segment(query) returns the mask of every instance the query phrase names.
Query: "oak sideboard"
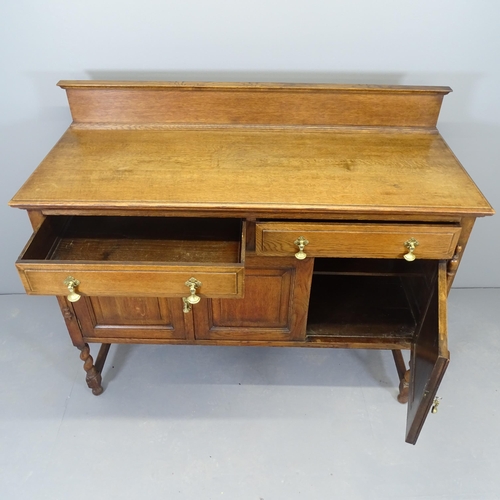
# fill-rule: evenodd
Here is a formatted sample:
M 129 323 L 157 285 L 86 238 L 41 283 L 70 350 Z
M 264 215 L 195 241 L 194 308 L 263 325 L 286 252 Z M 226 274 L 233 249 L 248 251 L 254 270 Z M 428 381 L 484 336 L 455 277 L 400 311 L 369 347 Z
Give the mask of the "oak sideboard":
M 447 297 L 476 218 L 495 213 L 435 128 L 444 96 L 452 89 L 444 87 L 244 83 L 68 81 L 57 84 L 66 90 L 73 123 L 10 202 L 11 206 L 27 210 L 34 232 L 16 264 L 27 294 L 56 295 L 72 341 L 80 351 L 88 386 L 96 396 L 102 392 L 101 372 L 111 343 L 228 345 L 374 349 L 392 350 L 400 380 L 398 401 L 408 404 L 406 441 L 415 444 L 428 413 L 437 406 L 436 393 L 449 361 L 447 338 Z M 400 350 L 411 350 L 408 370 Z M 88 344 L 102 344 L 93 358 Z

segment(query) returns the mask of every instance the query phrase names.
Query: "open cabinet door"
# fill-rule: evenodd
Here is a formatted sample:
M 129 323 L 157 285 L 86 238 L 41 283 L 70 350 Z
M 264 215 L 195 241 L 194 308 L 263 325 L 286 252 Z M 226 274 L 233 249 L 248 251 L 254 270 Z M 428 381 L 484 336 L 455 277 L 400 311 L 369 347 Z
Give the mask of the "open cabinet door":
M 410 367 L 409 395 L 406 436 L 406 442 L 415 444 L 428 414 L 445 371 L 449 362 L 449 354 L 447 346 L 447 286 L 446 261 L 441 261 L 438 265 L 437 279 L 434 280 L 427 307 L 420 322 L 420 327 L 412 344 Z

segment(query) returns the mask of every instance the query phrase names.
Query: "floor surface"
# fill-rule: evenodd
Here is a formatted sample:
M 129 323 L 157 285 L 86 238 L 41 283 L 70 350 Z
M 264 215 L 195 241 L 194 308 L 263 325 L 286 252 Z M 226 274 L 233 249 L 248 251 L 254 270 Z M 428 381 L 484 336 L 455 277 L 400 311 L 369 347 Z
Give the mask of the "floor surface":
M 103 374 L 104 393 L 96 398 L 86 387 L 79 351 L 72 346 L 54 298 L 0 295 L 0 499 L 100 500 L 157 499 L 229 500 L 432 499 L 500 499 L 500 289 L 452 290 L 449 303 L 449 343 L 451 362 L 438 394 L 443 398 L 437 415 L 430 414 L 416 447 L 404 442 L 406 407 L 396 402 L 398 380 L 390 351 L 184 346 L 112 345 Z

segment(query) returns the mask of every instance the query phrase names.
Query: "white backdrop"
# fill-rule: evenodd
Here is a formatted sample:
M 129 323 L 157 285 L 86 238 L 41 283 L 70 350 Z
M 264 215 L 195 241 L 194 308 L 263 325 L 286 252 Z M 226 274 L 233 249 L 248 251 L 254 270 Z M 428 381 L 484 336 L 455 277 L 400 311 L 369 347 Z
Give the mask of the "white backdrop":
M 54 86 L 59 79 L 125 79 L 371 83 L 430 85 L 450 85 L 455 92 L 445 98 L 439 124 L 440 131 L 494 207 L 500 208 L 499 174 L 495 167 L 500 157 L 500 3 L 496 0 L 420 0 L 414 3 L 395 0 L 307 0 L 140 0 L 18 0 L 10 2 L 3 0 L 0 12 L 0 159 L 0 226 L 2 241 L 0 247 L 0 293 L 21 293 L 22 289 L 13 264 L 32 231 L 24 211 L 7 208 L 8 201 L 69 125 L 70 117 L 64 91 Z M 500 287 L 500 265 L 497 258 L 500 247 L 500 216 L 478 220 L 454 286 Z

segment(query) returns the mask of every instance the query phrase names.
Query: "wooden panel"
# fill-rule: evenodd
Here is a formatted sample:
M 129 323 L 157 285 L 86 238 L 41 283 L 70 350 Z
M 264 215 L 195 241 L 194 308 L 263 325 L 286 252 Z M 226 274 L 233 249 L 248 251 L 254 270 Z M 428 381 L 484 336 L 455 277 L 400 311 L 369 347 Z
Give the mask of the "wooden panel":
M 428 302 L 428 306 L 413 343 L 412 348 L 410 366 L 410 384 L 406 436 L 406 442 L 415 444 L 421 431 L 449 362 L 449 354 L 447 344 L 447 295 L 446 262 L 440 262 L 438 275 Z
M 403 286 L 414 317 L 418 325 L 422 321 L 425 316 L 428 306 L 430 297 L 434 293 L 434 289 L 436 285 L 436 279 L 438 268 L 436 261 L 417 260 L 407 267 L 411 267 L 414 272 L 405 274 L 400 277 Z
M 493 210 L 438 134 L 382 132 L 370 133 L 355 131 L 348 132 L 257 130 L 78 130 L 71 127 L 11 201 L 11 206 L 42 209 L 98 209 L 188 211 L 193 216 L 198 211 L 216 210 L 228 217 L 234 210 L 278 216 L 283 212 L 300 213 L 303 217 L 312 212 L 385 215 L 403 214 L 442 215 L 492 215 Z
M 127 297 L 86 297 L 73 305 L 81 325 L 84 341 L 89 342 L 117 342 L 124 341 L 128 342 L 152 340 L 157 342 L 176 339 L 187 339 L 189 330 L 184 323 L 186 318 L 182 310 L 182 301 L 178 299 L 150 298 L 139 297 L 135 298 Z
M 166 301 L 161 301 L 157 298 L 123 297 L 89 297 L 93 307 L 96 319 L 98 325 L 104 325 L 108 324 L 117 325 L 154 325 L 163 324 L 167 325 L 171 323 L 170 313 L 169 309 L 165 307 Z
M 43 215 L 41 211 L 31 210 L 27 210 L 28 214 L 32 227 L 34 231 L 37 231 L 45 220 L 45 216 Z
M 82 336 L 81 325 L 76 316 L 76 313 L 73 306 L 71 302 L 67 301 L 66 297 L 56 296 L 63 317 L 71 339 L 74 346 L 81 348 L 83 348 L 85 343 Z
M 301 235 L 309 242 L 304 250 L 309 257 L 319 257 L 388 258 L 402 258 L 408 251 L 404 243 L 411 238 L 415 238 L 419 243 L 414 253 L 419 259 L 444 259 L 453 257 L 461 228 L 456 226 L 432 225 L 360 224 L 281 223 L 270 222 L 256 224 L 256 253 L 262 255 L 275 256 L 294 255 L 299 249 L 294 243 Z
M 83 130 L 69 129 L 12 200 L 11 206 L 30 208 L 156 209 L 197 211 L 211 209 L 224 210 L 228 218 L 232 210 L 263 211 L 339 211 L 353 213 L 469 214 L 484 215 L 494 213 L 488 203 L 439 136 L 434 134 L 294 131 L 176 130 Z
M 463 255 L 475 222 L 475 218 L 469 218 L 465 217 L 461 220 L 461 224 L 462 230 L 457 245 L 456 252 L 452 259 L 448 264 L 447 275 L 448 294 L 451 288 Z
M 293 269 L 264 269 L 260 270 L 247 270 L 245 278 L 245 300 L 212 300 L 212 319 L 215 327 L 226 326 L 276 328 L 284 328 L 288 327 L 289 303 L 289 298 L 291 294 L 291 286 Z
M 192 277 L 203 283 L 197 294 L 203 297 L 243 297 L 244 275 L 243 265 L 239 266 L 173 266 L 122 264 L 83 264 L 71 262 L 64 264 L 49 263 L 45 264 L 20 263 L 16 264 L 27 293 L 43 295 L 65 295 L 67 291 L 64 281 L 69 275 L 81 282 L 77 290 L 81 295 L 120 296 L 149 296 L 180 297 L 189 295 L 189 289 L 184 283 Z
M 51 260 L 58 261 L 94 261 L 127 262 L 139 261 L 146 262 L 157 262 L 180 263 L 190 262 L 197 263 L 240 263 L 240 242 L 214 241 L 200 241 L 196 242 L 181 240 L 149 239 L 147 240 L 106 238 L 106 239 L 88 237 L 80 240 L 66 238 L 60 241 L 57 248 L 51 256 Z
M 270 259 L 253 257 L 247 264 L 245 282 L 245 295 L 244 299 L 228 300 L 208 300 L 193 307 L 195 322 L 196 338 L 200 340 L 209 339 L 225 339 L 250 341 L 257 340 L 304 340 L 311 277 L 313 264 L 312 260 L 299 262 L 295 259 L 283 258 Z
M 445 87 L 421 88 L 403 87 L 351 86 L 319 86 L 267 85 L 263 84 L 222 86 L 189 84 L 179 85 L 166 84 L 135 87 L 134 84 L 91 86 L 86 86 L 80 82 L 75 85 L 61 81 L 60 86 L 66 88 L 74 123 L 153 124 L 191 124 L 270 125 L 304 125 L 327 126 L 336 125 L 434 127 L 437 121 L 443 96 L 452 89 Z

